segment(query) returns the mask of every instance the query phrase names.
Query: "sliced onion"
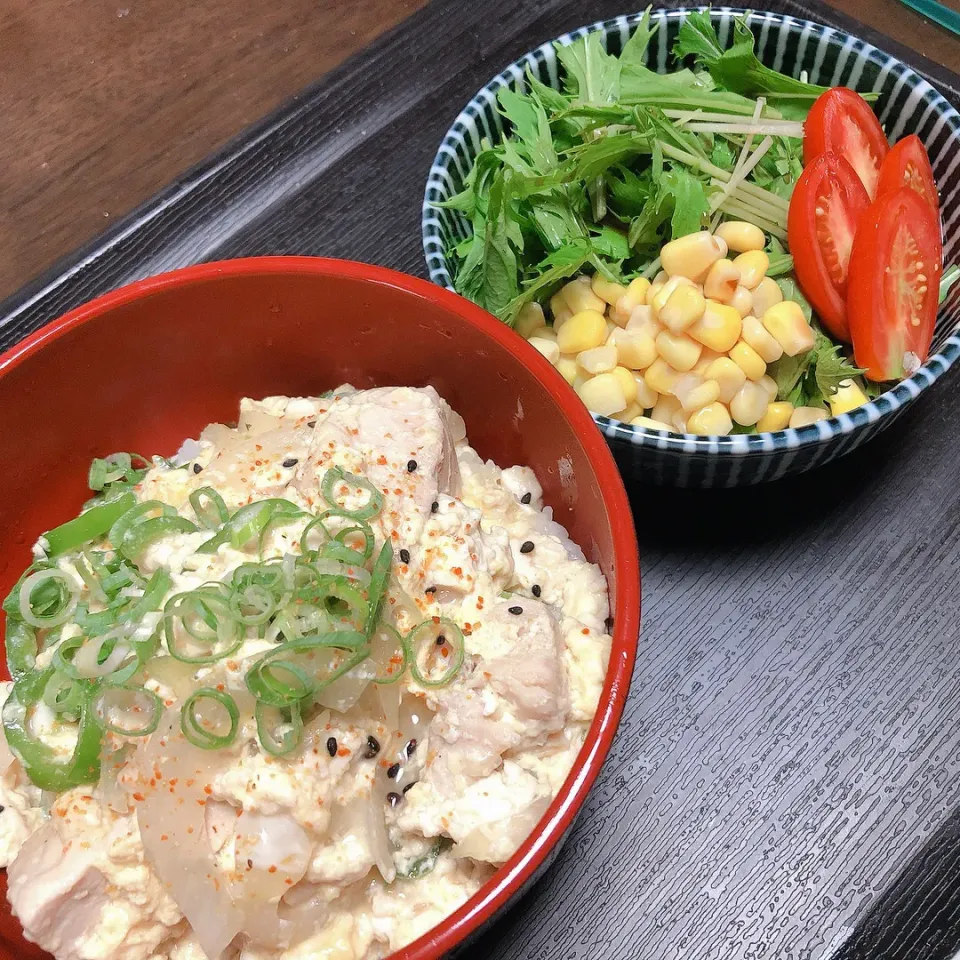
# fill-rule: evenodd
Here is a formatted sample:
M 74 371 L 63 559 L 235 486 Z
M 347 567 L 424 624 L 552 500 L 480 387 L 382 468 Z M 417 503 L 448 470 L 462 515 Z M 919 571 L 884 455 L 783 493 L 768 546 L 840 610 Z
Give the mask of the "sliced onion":
M 87 679 L 107 676 L 115 672 L 132 653 L 131 647 L 124 641 L 125 631 L 122 627 L 98 637 L 88 638 L 74 655 L 72 662 L 78 676 Z M 102 664 L 99 661 L 99 656 L 105 644 L 112 640 L 116 641 L 114 647 Z
M 368 658 L 363 660 L 354 667 L 332 682 L 326 685 L 315 697 L 315 701 L 323 706 L 342 713 L 348 710 L 355 705 L 376 675 L 377 669 L 373 661 Z
M 370 583 L 371 575 L 364 567 L 341 563 L 337 561 L 323 558 L 319 558 L 311 564 L 317 572 L 322 575 L 344 576 L 352 580 L 365 584 Z
M 386 808 L 381 791 L 373 789 L 366 799 L 366 836 L 377 867 L 386 883 L 392 883 L 396 877 L 396 868 L 393 858 L 392 851 L 385 825 L 384 814 Z

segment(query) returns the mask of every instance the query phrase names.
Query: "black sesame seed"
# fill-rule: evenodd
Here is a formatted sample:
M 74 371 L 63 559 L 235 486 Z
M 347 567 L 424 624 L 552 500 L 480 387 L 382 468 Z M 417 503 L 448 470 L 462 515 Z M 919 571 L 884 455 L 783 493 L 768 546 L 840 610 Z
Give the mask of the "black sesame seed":
M 198 474 L 202 471 L 203 467 L 198 463 L 194 463 L 193 468 L 193 473 Z
M 253 868 L 253 863 L 252 859 L 248 858 L 247 860 L 247 864 L 248 870 L 252 870 Z
M 514 615 L 521 615 L 523 612 L 523 608 L 520 606 L 511 606 L 508 610 L 508 612 Z
M 405 794 L 416 784 L 416 780 L 404 786 L 402 789 L 403 794 Z
M 310 428 L 315 428 L 316 426 L 317 420 L 308 421 L 307 426 Z
M 527 492 L 520 498 L 520 502 L 524 504 L 530 504 L 532 500 L 532 492 Z
M 410 560 L 410 555 L 409 550 L 404 548 L 399 551 L 399 556 L 402 563 L 409 564 Z
M 298 462 L 298 458 L 288 458 L 283 461 L 282 466 L 285 468 L 290 468 L 295 467 Z
M 365 758 L 370 759 L 376 756 L 380 750 L 380 745 L 377 739 L 372 736 L 368 736 L 366 744 Z
M 387 772 L 387 776 L 391 779 L 395 779 L 399 773 L 401 764 L 397 762 L 388 767 Z
M 405 750 L 407 757 L 411 757 L 417 748 L 418 742 L 414 737 L 406 745 Z
M 431 505 L 431 513 L 437 513 L 439 508 L 439 504 L 436 500 Z
M 416 471 L 418 466 L 417 461 L 412 459 L 407 462 L 407 472 L 411 473 Z
M 535 544 L 531 541 L 528 540 L 523 543 L 520 548 L 520 553 L 525 554 L 532 552 L 535 548 Z
M 446 639 L 444 634 L 437 635 L 436 642 L 437 647 L 442 647 L 446 643 Z
M 438 587 L 434 586 L 430 586 L 430 587 L 425 588 L 425 594 L 432 594 L 436 592 Z
M 542 591 L 540 584 L 533 584 L 531 589 L 532 595 L 536 598 L 540 598 Z
M 333 757 L 337 756 L 338 746 L 337 739 L 334 737 L 329 737 L 326 742 L 326 748 L 330 756 Z
M 391 807 L 396 807 L 400 802 L 402 798 L 399 793 L 393 792 L 388 793 L 386 798 L 388 802 Z
M 605 620 L 605 628 L 607 633 L 610 633 L 612 630 L 614 625 L 614 621 L 613 617 L 607 617 Z

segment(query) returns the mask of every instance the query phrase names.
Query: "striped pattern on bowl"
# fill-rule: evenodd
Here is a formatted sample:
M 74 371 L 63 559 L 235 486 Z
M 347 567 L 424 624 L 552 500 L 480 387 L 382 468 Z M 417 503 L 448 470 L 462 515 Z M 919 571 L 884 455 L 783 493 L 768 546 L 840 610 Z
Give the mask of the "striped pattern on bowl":
M 801 428 L 756 435 L 701 437 L 652 431 L 598 416 L 594 419 L 608 439 L 627 482 L 640 481 L 689 487 L 729 487 L 773 480 L 817 466 L 849 452 L 893 422 L 909 403 L 950 368 L 960 353 L 960 289 L 955 288 L 939 313 L 930 359 L 915 374 L 871 402 L 844 415 Z M 960 114 L 928 83 L 905 64 L 858 38 L 810 21 L 772 13 L 750 13 L 747 21 L 755 36 L 757 56 L 770 67 L 797 77 L 805 70 L 811 82 L 879 92 L 878 113 L 892 141 L 908 133 L 917 133 L 928 150 L 941 195 L 945 265 L 960 261 Z M 422 224 L 423 243 L 430 280 L 452 289 L 449 249 L 467 234 L 468 225 L 460 213 L 433 206 L 459 191 L 484 138 L 498 140 L 504 130 L 495 95 L 502 85 L 522 90 L 528 67 L 544 84 L 559 87 L 558 62 L 552 40 L 526 54 L 495 77 L 468 102 L 444 137 L 429 174 L 424 198 Z M 670 50 L 688 10 L 652 11 L 651 18 L 659 26 L 648 51 L 648 65 L 662 73 L 673 66 Z M 601 31 L 608 51 L 617 54 L 641 17 L 639 13 L 588 25 L 556 39 L 565 46 L 590 31 Z M 726 7 L 711 10 L 722 43 L 729 43 L 733 19 L 745 11 Z

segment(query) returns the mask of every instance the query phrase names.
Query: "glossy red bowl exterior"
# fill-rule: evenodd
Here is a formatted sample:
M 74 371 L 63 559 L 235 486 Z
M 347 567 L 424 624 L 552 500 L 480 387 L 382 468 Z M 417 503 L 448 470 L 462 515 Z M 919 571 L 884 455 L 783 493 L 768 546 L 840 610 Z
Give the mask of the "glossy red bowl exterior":
M 529 886 L 550 861 L 573 822 L 609 750 L 627 696 L 639 631 L 639 564 L 632 518 L 623 485 L 605 441 L 576 395 L 542 357 L 502 323 L 464 299 L 428 283 L 392 271 L 351 262 L 308 258 L 259 258 L 196 266 L 137 283 L 102 297 L 58 319 L 0 357 L 0 413 L 3 466 L 0 470 L 0 587 L 4 595 L 30 560 L 30 545 L 44 531 L 74 515 L 88 495 L 85 481 L 90 458 L 120 449 L 169 455 L 210 421 L 234 421 L 241 396 L 312 395 L 347 381 L 359 387 L 394 384 L 434 386 L 465 419 L 471 444 L 500 465 L 525 464 L 534 468 L 558 520 L 607 577 L 614 616 L 613 650 L 602 699 L 585 744 L 564 787 L 528 840 L 475 897 L 426 935 L 394 956 L 406 960 L 435 960 L 458 946 Z M 24 940 L 4 898 L 0 907 L 0 960 L 25 960 L 46 956 Z

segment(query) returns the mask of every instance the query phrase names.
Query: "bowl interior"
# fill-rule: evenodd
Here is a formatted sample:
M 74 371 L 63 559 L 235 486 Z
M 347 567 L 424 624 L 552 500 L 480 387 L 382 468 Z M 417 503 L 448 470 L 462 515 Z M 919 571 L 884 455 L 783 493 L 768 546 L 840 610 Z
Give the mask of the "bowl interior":
M 4 595 L 30 560 L 30 545 L 45 530 L 75 514 L 88 495 L 85 479 L 90 458 L 118 450 L 170 454 L 210 421 L 234 421 L 241 396 L 312 395 L 346 382 L 362 387 L 392 384 L 433 385 L 465 419 L 471 444 L 501 465 L 526 464 L 534 468 L 557 518 L 607 576 L 618 621 L 605 701 L 609 737 L 620 714 L 638 629 L 639 603 L 635 537 L 625 493 L 607 449 L 574 395 L 537 352 L 479 308 L 428 283 L 383 270 L 337 261 L 286 258 L 201 266 L 124 288 L 57 321 L 0 359 L 0 409 L 4 424 L 5 469 L 0 472 L 0 588 Z M 0 908 L 0 933 L 10 946 L 1 958 L 43 956 L 22 939 L 5 901 Z M 596 749 L 605 708 L 602 703 L 591 737 Z M 589 762 L 598 769 L 606 748 Z M 565 802 L 577 808 L 572 791 Z
M 880 93 L 877 110 L 892 141 L 915 132 L 927 147 L 941 196 L 945 264 L 960 262 L 960 233 L 955 229 L 960 215 L 960 115 L 929 83 L 900 61 L 857 38 L 814 22 L 773 13 L 750 13 L 747 21 L 754 35 L 757 57 L 766 65 L 798 78 L 803 71 L 812 83 L 847 86 Z M 527 69 L 546 85 L 558 88 L 561 82 L 554 42 L 546 42 L 506 68 L 477 93 L 457 117 L 445 137 L 430 172 L 425 193 L 422 224 L 424 249 L 431 280 L 452 289 L 450 249 L 468 234 L 468 222 L 459 211 L 435 208 L 434 204 L 459 192 L 485 137 L 493 142 L 502 136 L 504 122 L 497 109 L 496 94 L 503 85 L 522 90 Z M 897 411 L 945 371 L 960 354 L 960 287 L 955 287 L 939 313 L 930 359 L 916 374 L 861 408 L 815 425 L 768 434 L 702 438 L 654 433 L 602 417 L 595 418 L 610 439 L 686 454 L 767 454 L 831 439 Z M 654 10 L 650 19 L 658 28 L 647 51 L 647 66 L 662 73 L 677 67 L 670 51 L 688 12 Z M 556 39 L 564 46 L 593 31 L 601 32 L 607 51 L 618 54 L 642 17 L 639 13 L 591 24 Z M 722 45 L 731 42 L 733 20 L 744 10 L 724 8 L 710 12 Z

